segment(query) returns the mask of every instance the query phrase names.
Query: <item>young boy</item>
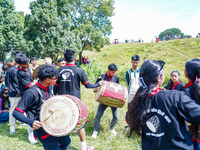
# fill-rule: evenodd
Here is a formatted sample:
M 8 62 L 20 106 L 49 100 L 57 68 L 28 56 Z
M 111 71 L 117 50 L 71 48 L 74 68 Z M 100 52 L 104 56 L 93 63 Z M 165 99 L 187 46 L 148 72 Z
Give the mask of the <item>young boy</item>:
M 66 65 L 66 60 L 65 62 L 64 58 L 59 58 L 58 60 L 58 64 L 59 68 Z
M 43 123 L 39 121 L 39 117 L 41 106 L 43 103 L 42 99 L 47 100 L 51 97 L 53 96 L 51 90 L 50 85 L 54 85 L 57 79 L 57 77 L 56 68 L 52 66 L 48 65 L 44 65 L 38 69 L 38 76 L 39 80 L 36 85 L 33 86 L 26 90 L 20 101 L 15 109 L 13 113 L 13 116 L 17 119 L 27 124 L 33 128 L 34 130 L 33 132 L 43 145 L 44 149 L 47 150 L 58 150 L 63 149 L 68 150 L 70 145 L 71 140 L 69 136 L 67 136 L 55 137 L 48 134 L 44 131 L 42 127 Z M 26 111 L 27 117 L 22 114 Z M 40 94 L 38 91 L 36 90 L 40 90 Z
M 116 83 L 120 84 L 119 83 L 119 77 L 116 75 L 115 74 L 118 69 L 116 64 L 113 63 L 108 66 L 108 70 L 105 74 L 101 74 L 98 78 L 96 82 L 97 83 L 103 79 L 103 80 Z M 109 106 L 99 103 L 99 104 L 97 112 L 95 119 L 94 126 L 94 130 L 92 136 L 94 138 L 96 138 L 98 133 L 98 131 L 100 124 L 101 117 L 103 116 L 104 112 Z M 117 123 L 119 116 L 119 109 L 116 107 L 110 107 L 112 111 L 113 117 L 113 118 L 110 125 L 110 130 L 115 136 L 117 133 L 114 129 L 114 128 Z M 96 89 L 94 89 L 94 92 L 96 92 Z
M 17 73 L 17 78 L 19 83 L 19 87 L 20 95 L 23 96 L 24 92 L 30 87 L 36 84 L 37 81 L 33 82 L 33 78 L 31 73 L 29 69 L 28 70 L 29 66 L 29 59 L 26 55 L 22 54 L 20 54 L 16 56 L 15 60 L 19 65 Z M 28 135 L 29 142 L 33 144 L 37 143 L 37 141 L 34 136 L 33 133 L 34 132 L 29 132 L 33 129 L 28 125 L 27 127 L 29 136 Z

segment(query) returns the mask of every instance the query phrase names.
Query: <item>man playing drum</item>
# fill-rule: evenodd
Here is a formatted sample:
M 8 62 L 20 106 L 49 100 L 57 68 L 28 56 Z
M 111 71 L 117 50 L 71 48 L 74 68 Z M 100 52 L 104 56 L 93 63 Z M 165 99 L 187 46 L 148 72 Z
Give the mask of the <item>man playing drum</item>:
M 96 82 L 97 83 L 101 80 L 105 80 L 111 82 L 118 83 L 119 85 L 119 77 L 116 75 L 115 74 L 118 69 L 117 70 L 117 65 L 113 63 L 108 66 L 108 72 L 107 70 L 106 74 L 101 74 L 98 78 Z M 98 131 L 100 124 L 100 120 L 103 115 L 103 114 L 107 107 L 109 107 L 109 106 L 99 103 L 99 104 L 96 116 L 95 118 L 94 129 L 92 136 L 94 138 L 96 138 L 98 133 Z M 113 119 L 112 119 L 110 127 L 110 131 L 115 135 L 118 133 L 114 130 L 114 128 L 118 120 L 119 116 L 119 109 L 116 107 L 110 107 L 112 111 L 113 115 Z M 95 92 L 98 90 L 94 89 L 94 93 Z
M 48 134 L 44 131 L 42 127 L 43 123 L 39 121 L 39 116 L 41 107 L 43 103 L 43 101 L 47 100 L 51 97 L 53 96 L 52 90 L 50 85 L 54 85 L 57 79 L 57 75 L 56 68 L 52 66 L 48 65 L 43 65 L 43 66 L 39 68 L 38 75 L 39 80 L 36 85 L 33 86 L 26 90 L 24 94 L 18 104 L 13 113 L 13 115 L 16 119 L 29 125 L 34 129 L 34 135 L 36 135 L 40 141 L 42 143 L 45 150 L 52 150 L 69 149 L 69 148 L 71 141 L 70 137 L 68 136 L 55 137 Z M 27 117 L 22 113 L 26 112 Z
M 74 51 L 70 49 L 66 49 L 64 53 L 64 57 L 66 62 L 66 65 L 58 69 L 59 77 L 54 87 L 54 92 L 55 96 L 56 94 L 60 95 L 67 94 L 75 96 L 81 99 L 80 92 L 80 82 L 87 88 L 95 88 L 99 87 L 102 82 L 94 84 L 89 83 L 89 82 L 85 73 L 84 70 L 76 66 L 75 63 L 76 60 Z M 79 133 L 79 135 L 81 143 L 82 150 L 86 150 L 95 149 L 87 146 L 86 145 L 86 135 L 84 126 L 78 131 Z

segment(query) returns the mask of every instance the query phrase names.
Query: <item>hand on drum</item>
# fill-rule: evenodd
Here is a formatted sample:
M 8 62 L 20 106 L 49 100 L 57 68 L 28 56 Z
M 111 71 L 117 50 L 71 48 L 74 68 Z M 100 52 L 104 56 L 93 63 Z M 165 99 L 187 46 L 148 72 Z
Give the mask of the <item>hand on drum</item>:
M 97 92 L 97 88 L 94 88 L 93 91 L 94 93 Z
M 37 121 L 34 121 L 32 126 L 33 130 L 36 130 L 43 126 L 43 123 L 36 120 Z

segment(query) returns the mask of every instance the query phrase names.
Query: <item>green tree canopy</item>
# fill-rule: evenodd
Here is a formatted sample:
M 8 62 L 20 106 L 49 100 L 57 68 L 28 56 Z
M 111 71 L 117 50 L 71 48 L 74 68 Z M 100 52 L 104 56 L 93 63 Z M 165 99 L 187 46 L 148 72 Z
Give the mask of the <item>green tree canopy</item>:
M 170 39 L 174 39 L 175 36 L 179 36 L 180 35 L 182 39 L 184 37 L 184 33 L 182 33 L 180 29 L 176 28 L 170 28 L 172 29 L 167 29 L 159 34 L 159 35 L 160 40 L 166 40 L 167 39 L 168 41 L 168 37 Z
M 70 30 L 75 32 L 77 36 L 81 41 L 82 46 L 81 51 L 79 54 L 79 62 L 81 65 L 81 59 L 83 50 L 88 49 L 94 49 L 98 51 L 104 46 L 104 45 L 109 43 L 109 38 L 107 37 L 111 34 L 112 26 L 110 19 L 114 14 L 113 15 L 114 7 L 114 0 L 69 0 L 71 13 L 72 24 L 70 28 Z
M 6 54 L 13 51 L 14 50 L 22 50 L 25 44 L 25 41 L 23 37 L 23 33 L 24 23 L 21 18 L 23 18 L 23 15 L 24 14 L 15 12 L 15 9 L 14 4 L 12 0 L 1 0 L 0 3 L 0 60 L 4 61 Z
M 32 15 L 26 15 L 25 20 L 25 25 L 26 29 L 25 34 L 24 34 L 28 44 L 27 45 L 27 51 L 26 53 L 28 57 L 35 56 L 39 58 L 50 57 L 52 57 L 51 58 L 55 64 L 56 63 L 58 58 L 59 54 L 63 53 L 66 48 L 71 48 L 75 50 L 77 52 L 79 52 L 81 48 L 81 44 L 80 40 L 76 37 L 73 31 L 70 31 L 71 19 L 68 15 L 69 12 L 69 8 L 66 1 L 65 2 L 65 6 L 61 7 L 62 1 L 63 0 L 39 0 L 31 2 L 30 7 Z M 65 12 L 67 13 L 62 13 Z

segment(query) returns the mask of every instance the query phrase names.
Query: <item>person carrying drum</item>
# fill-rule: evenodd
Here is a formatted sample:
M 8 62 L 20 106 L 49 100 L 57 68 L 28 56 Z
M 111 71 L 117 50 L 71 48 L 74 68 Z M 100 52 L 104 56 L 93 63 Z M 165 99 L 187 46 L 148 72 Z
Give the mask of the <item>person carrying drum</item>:
M 129 115 L 130 137 L 134 131 L 137 135 L 142 135 L 142 150 L 192 150 L 194 149 L 188 127 L 186 121 L 196 124 L 200 124 L 200 106 L 193 100 L 183 91 L 171 90 L 161 90 L 161 87 L 165 79 L 164 72 L 164 67 L 165 61 L 147 60 L 142 64 L 140 71 L 139 80 L 140 86 L 134 98 L 130 104 Z
M 80 68 L 75 65 L 76 58 L 75 57 L 75 53 L 74 51 L 70 49 L 66 49 L 64 53 L 64 57 L 66 62 L 66 65 L 58 69 L 59 77 L 54 87 L 54 95 L 60 95 L 67 94 L 78 97 L 80 99 L 81 99 L 80 90 L 80 82 L 87 88 L 95 88 L 99 87 L 102 83 L 102 82 L 94 84 L 89 83 L 89 82 L 85 73 L 83 69 Z M 78 131 L 79 133 L 79 135 L 81 143 L 81 149 L 84 150 L 91 150 L 95 148 L 86 146 L 86 135 L 84 126 Z
M 97 83 L 102 80 L 108 81 L 111 82 L 118 83 L 119 85 L 119 77 L 116 75 L 115 74 L 118 69 L 116 64 L 113 63 L 108 66 L 108 70 L 105 74 L 101 74 L 98 78 L 96 82 Z M 92 136 L 94 138 L 98 137 L 97 136 L 100 124 L 101 117 L 103 116 L 104 112 L 109 106 L 99 103 L 98 109 L 97 112 L 95 119 L 94 126 L 94 130 Z M 117 133 L 114 129 L 114 128 L 117 123 L 119 116 L 119 108 L 115 107 L 110 107 L 112 111 L 113 117 L 112 122 L 111 120 L 110 130 L 112 133 L 112 134 L 116 135 Z M 96 88 L 95 90 L 94 88 L 94 92 L 97 92 Z
M 39 68 L 38 75 L 39 80 L 36 85 L 33 86 L 26 90 L 18 104 L 13 113 L 13 115 L 16 119 L 29 125 L 34 129 L 34 134 L 40 141 L 42 143 L 45 150 L 52 150 L 69 149 L 69 148 L 71 141 L 70 137 L 68 136 L 55 137 L 48 134 L 44 131 L 42 127 L 43 123 L 39 121 L 39 116 L 41 107 L 44 101 L 48 100 L 49 98 L 53 96 L 52 90 L 50 85 L 54 85 L 57 79 L 57 72 L 55 67 L 50 65 L 43 65 L 43 66 Z M 22 113 L 26 112 L 27 117 Z

